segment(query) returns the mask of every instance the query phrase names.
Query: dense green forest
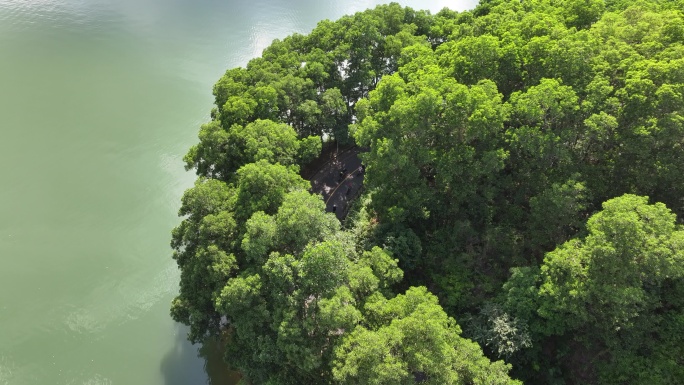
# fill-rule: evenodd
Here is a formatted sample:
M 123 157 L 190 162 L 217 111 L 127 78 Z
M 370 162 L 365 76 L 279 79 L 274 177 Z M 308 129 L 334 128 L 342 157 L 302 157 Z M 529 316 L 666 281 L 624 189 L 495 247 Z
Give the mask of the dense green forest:
M 244 68 L 229 69 L 215 85 L 211 120 L 200 128 L 199 141 L 186 155 L 187 168 L 197 170 L 197 183 L 182 196 L 181 224 L 172 233 L 172 248 L 181 273 L 180 291 L 171 308 L 173 318 L 190 326 L 189 340 L 224 339 L 226 360 L 243 374 L 247 384 L 684 384 L 684 228 L 678 218 L 684 218 L 684 1 L 556 0 L 483 0 L 474 10 L 460 13 L 445 9 L 435 15 L 392 4 L 319 24 L 309 35 L 296 34 L 274 42 Z M 360 146 L 366 170 L 364 191 L 343 224 L 329 212 L 299 171 L 318 158 L 325 142 Z

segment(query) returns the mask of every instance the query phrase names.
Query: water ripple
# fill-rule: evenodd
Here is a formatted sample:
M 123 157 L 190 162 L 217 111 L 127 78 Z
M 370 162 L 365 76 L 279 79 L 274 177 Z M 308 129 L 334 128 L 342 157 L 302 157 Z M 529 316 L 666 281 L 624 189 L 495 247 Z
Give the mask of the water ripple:
M 98 374 L 96 374 L 96 375 L 90 378 L 89 378 L 82 383 L 84 385 L 111 385 L 112 381 L 109 379 Z
M 127 281 L 114 287 L 111 282 L 106 282 L 97 288 L 93 289 L 85 305 L 75 307 L 64 316 L 63 324 L 68 332 L 78 335 L 95 335 L 103 333 L 111 325 L 121 325 L 138 319 L 160 301 L 168 297 L 177 290 L 178 271 L 174 263 L 169 261 L 165 267 L 151 278 L 145 279 L 145 283 Z
M 12 383 L 13 375 L 15 369 L 14 364 L 9 358 L 3 355 L 0 355 L 0 385 L 8 385 Z

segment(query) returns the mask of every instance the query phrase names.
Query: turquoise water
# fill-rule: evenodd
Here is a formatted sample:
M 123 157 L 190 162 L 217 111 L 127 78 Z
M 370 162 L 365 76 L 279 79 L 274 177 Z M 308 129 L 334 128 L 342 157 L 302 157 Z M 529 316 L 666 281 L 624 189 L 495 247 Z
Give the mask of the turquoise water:
M 214 354 L 208 363 L 198 356 L 198 347 L 185 342 L 185 329 L 168 317 L 169 304 L 177 289 L 178 273 L 169 248 L 170 231 L 179 221 L 176 215 L 181 194 L 194 180 L 193 174 L 184 172 L 181 157 L 196 140 L 197 127 L 207 119 L 212 104 L 211 87 L 225 69 L 247 63 L 273 40 L 295 32 L 309 32 L 319 20 L 369 8 L 381 1 L 237 1 L 223 0 L 0 0 L 0 385 L 83 384 L 230 384 L 232 380 Z M 474 1 L 402 1 L 404 5 L 436 11 L 445 6 L 455 9 L 473 8 Z

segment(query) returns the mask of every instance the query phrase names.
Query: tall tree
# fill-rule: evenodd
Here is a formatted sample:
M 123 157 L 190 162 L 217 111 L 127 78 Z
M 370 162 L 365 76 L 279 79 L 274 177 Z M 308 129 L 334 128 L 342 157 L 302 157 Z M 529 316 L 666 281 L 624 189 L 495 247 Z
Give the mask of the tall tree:
M 646 196 L 626 195 L 604 202 L 602 211 L 588 219 L 586 238 L 569 241 L 547 254 L 539 272 L 529 271 L 525 273 L 533 280 L 516 278 L 506 286 L 509 296 L 507 303 L 508 309 L 529 322 L 535 337 L 535 342 L 559 357 L 557 364 L 564 369 L 568 381 L 606 384 L 643 383 L 672 384 L 684 379 L 682 340 L 684 309 L 684 230 L 677 224 L 675 215 L 661 203 L 648 204 Z M 563 341 L 564 346 L 558 346 L 558 341 Z
M 492 363 L 483 356 L 479 347 L 474 343 L 459 336 L 460 329 L 453 319 L 447 316 L 439 305 L 436 297 L 432 295 L 423 287 L 409 289 L 405 294 L 389 300 L 377 295 L 366 303 L 368 327 L 360 326 L 345 337 L 341 345 L 336 349 L 333 375 L 337 383 L 346 384 L 452 384 L 521 384 L 507 377 L 508 368 L 502 361 Z

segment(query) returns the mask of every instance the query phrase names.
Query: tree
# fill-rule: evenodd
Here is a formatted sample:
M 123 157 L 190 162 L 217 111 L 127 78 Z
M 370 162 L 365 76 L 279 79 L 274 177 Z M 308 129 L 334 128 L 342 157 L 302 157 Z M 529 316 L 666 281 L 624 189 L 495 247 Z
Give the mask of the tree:
M 174 319 L 190 326 L 189 340 L 199 342 L 209 335 L 217 335 L 221 328 L 221 314 L 215 309 L 214 302 L 226 281 L 233 277 L 242 269 L 247 267 L 243 251 L 240 247 L 245 228 L 245 220 L 257 212 L 275 213 L 288 191 L 306 189 L 310 185 L 293 171 L 281 165 L 271 165 L 264 161 L 239 168 L 234 186 L 215 179 L 199 179 L 193 188 L 185 192 L 179 214 L 186 217 L 173 231 L 171 245 L 174 250 L 174 257 L 181 271 L 180 293 L 173 302 L 171 312 Z
M 278 163 L 286 166 L 304 164 L 319 155 L 321 150 L 321 141 L 319 137 L 313 136 L 299 140 L 293 128 L 283 123 L 279 123 L 269 120 L 257 120 L 243 126 L 235 124 L 226 131 L 216 120 L 204 125 L 200 131 L 200 143 L 194 146 L 184 158 L 187 170 L 195 166 L 199 175 L 214 177 L 222 180 L 229 181 L 234 177 L 237 169 L 247 164 L 264 160 L 273 164 Z
M 213 304 L 215 295 L 230 274 L 237 269 L 235 257 L 229 252 L 229 248 L 221 249 L 216 244 L 230 245 L 237 226 L 232 214 L 235 194 L 234 190 L 223 182 L 211 179 L 199 179 L 192 188 L 185 192 L 179 214 L 187 217 L 173 230 L 171 245 L 174 250 L 173 257 L 176 261 L 181 272 L 180 293 L 173 301 L 171 311 L 173 319 L 190 326 L 189 339 L 193 342 L 202 341 L 206 335 L 218 333 L 221 322 L 221 315 L 215 311 Z
M 247 378 L 257 383 L 282 383 L 325 382 L 329 380 L 332 349 L 344 333 L 354 329 L 362 317 L 361 309 L 369 295 L 386 288 L 401 278 L 401 272 L 388 254 L 378 248 L 358 255 L 350 237 L 339 231 L 339 223 L 333 214 L 325 213 L 323 201 L 305 191 L 299 190 L 286 194 L 275 216 L 257 212 L 246 222 L 246 231 L 241 246 L 247 257 L 247 262 L 235 278 L 229 279 L 216 298 L 215 308 L 228 319 L 231 335 L 227 355 L 232 365 L 240 369 Z
M 684 350 L 678 343 L 681 339 L 682 325 L 678 320 L 684 313 L 684 231 L 676 223 L 675 215 L 661 203 L 650 205 L 647 198 L 628 194 L 604 203 L 602 211 L 592 216 L 587 222 L 587 238 L 570 240 L 547 255 L 534 280 L 518 278 L 507 286 L 510 298 L 507 302 L 510 310 L 530 322 L 537 344 L 547 344 L 553 336 L 575 350 L 563 354 L 560 347 L 556 348 L 562 360 L 556 364 L 564 368 L 566 378 L 594 383 L 617 384 L 635 379 L 639 382 L 667 384 L 682 381 L 684 374 L 681 367 Z M 518 306 L 516 301 L 532 305 L 537 316 Z M 537 287 L 536 292 L 527 290 L 531 284 Z
M 434 16 L 392 4 L 319 24 L 308 36 L 295 34 L 274 42 L 244 68 L 229 70 L 214 86 L 215 107 L 185 159 L 188 168 L 196 168 L 200 180 L 183 197 L 182 222 L 173 232 L 174 256 L 181 270 L 180 292 L 172 307 L 173 318 L 190 325 L 192 341 L 219 334 L 230 339 L 227 356 L 253 383 L 295 383 L 508 382 L 505 365 L 485 360 L 476 346 L 462 338 L 451 316 L 464 320 L 464 334 L 484 344 L 485 354 L 514 362 L 513 374 L 531 383 L 682 383 L 682 318 L 681 235 L 673 215 L 684 216 L 684 163 L 681 156 L 684 133 L 684 64 L 682 0 L 643 2 L 576 0 L 484 0 L 473 11 L 459 13 L 445 9 Z M 300 166 L 317 156 L 328 137 L 343 142 L 352 137 L 364 150 L 365 188 L 355 215 L 344 224 L 345 231 L 297 174 Z M 413 286 L 427 286 L 439 296 L 444 311 L 424 289 L 410 289 L 401 297 L 394 294 Z M 647 205 L 644 195 L 664 204 Z
M 244 222 L 257 212 L 262 211 L 268 214 L 274 214 L 279 208 L 286 194 L 290 191 L 309 188 L 310 184 L 299 176 L 296 171 L 279 164 L 271 164 L 264 160 L 254 163 L 246 164 L 237 171 L 235 215 L 239 221 Z
M 460 330 L 453 319 L 449 318 L 438 304 L 437 298 L 422 287 L 409 289 L 405 294 L 388 300 L 381 296 L 376 296 L 366 304 L 368 327 L 360 326 L 347 336 L 336 350 L 333 374 L 335 381 L 342 384 L 411 384 L 415 383 L 436 384 L 515 384 L 520 383 L 510 379 L 507 374 L 509 367 L 500 361 L 493 363 L 483 356 L 479 347 L 474 343 L 459 336 Z

